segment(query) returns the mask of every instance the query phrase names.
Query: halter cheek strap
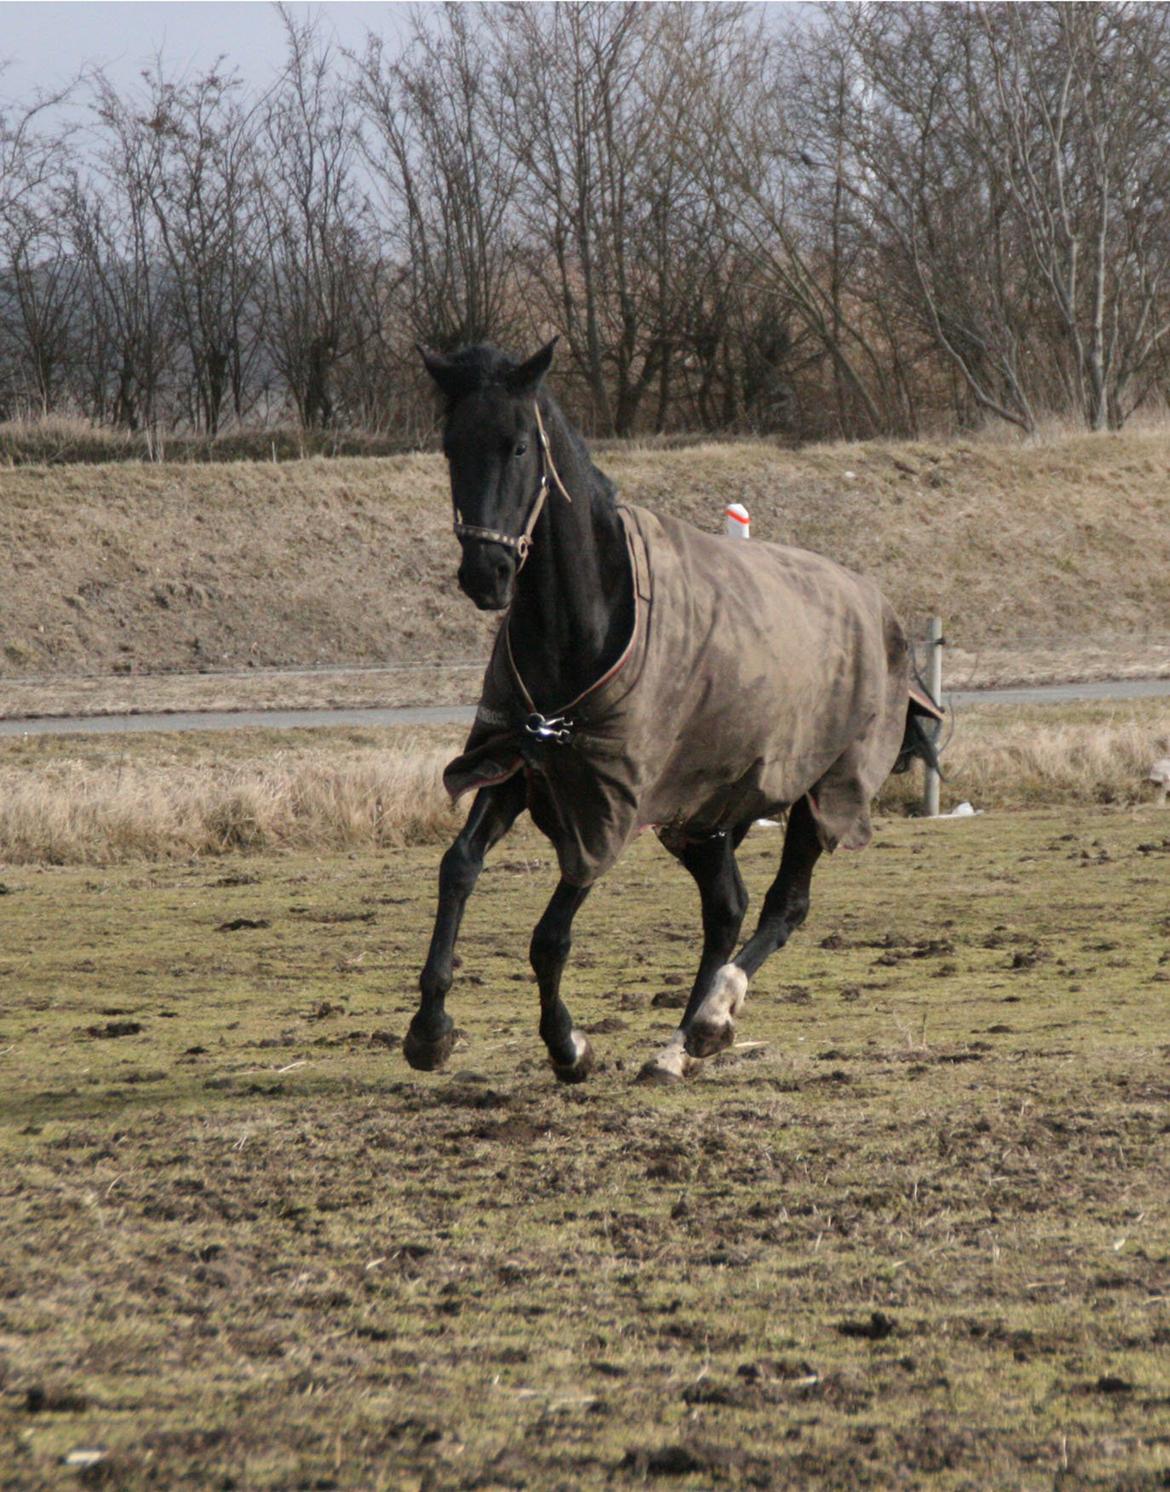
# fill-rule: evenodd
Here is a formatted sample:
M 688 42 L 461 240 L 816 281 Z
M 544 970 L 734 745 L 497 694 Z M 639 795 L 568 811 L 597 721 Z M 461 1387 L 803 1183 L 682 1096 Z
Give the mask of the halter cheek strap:
M 454 534 L 461 539 L 468 537 L 499 544 L 516 552 L 518 556 L 517 571 L 523 567 L 531 547 L 532 537 L 552 484 L 570 504 L 571 498 L 559 476 L 552 456 L 551 449 L 538 406 L 533 404 L 538 435 L 541 464 L 539 484 L 522 531 L 517 536 L 458 521 L 454 524 Z

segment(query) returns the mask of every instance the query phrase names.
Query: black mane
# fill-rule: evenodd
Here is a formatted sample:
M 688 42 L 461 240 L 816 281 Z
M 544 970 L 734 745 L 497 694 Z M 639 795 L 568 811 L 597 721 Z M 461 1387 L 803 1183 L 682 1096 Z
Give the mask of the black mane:
M 520 365 L 514 357 L 489 344 L 476 344 L 464 347 L 448 355 L 445 360 L 448 364 L 458 368 L 465 381 L 466 392 L 470 393 L 497 384 L 502 385 L 506 373 L 515 371 Z

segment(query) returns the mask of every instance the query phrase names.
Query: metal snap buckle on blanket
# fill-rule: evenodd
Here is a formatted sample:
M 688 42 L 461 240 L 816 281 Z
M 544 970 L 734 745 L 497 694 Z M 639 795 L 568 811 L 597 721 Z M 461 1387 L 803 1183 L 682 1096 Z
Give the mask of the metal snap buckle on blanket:
M 566 743 L 571 739 L 572 731 L 571 723 L 564 717 L 553 717 L 547 719 L 538 713 L 533 713 L 527 717 L 524 726 L 525 732 L 544 742 Z

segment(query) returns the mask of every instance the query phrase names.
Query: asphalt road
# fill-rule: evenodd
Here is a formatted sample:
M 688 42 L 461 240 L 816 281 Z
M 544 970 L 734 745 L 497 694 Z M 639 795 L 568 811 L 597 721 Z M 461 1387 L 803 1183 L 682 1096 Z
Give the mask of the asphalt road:
M 188 712 L 70 717 L 32 717 L 0 720 L 0 735 L 77 734 L 114 734 L 138 732 L 231 730 L 252 727 L 275 729 L 360 726 L 373 727 L 471 723 L 474 711 L 472 706 L 442 706 L 432 707 L 214 712 Z M 948 692 L 944 698 L 957 711 L 975 703 L 1055 703 L 1080 700 L 1117 700 L 1170 696 L 1170 679 L 1137 679 L 1028 687 Z

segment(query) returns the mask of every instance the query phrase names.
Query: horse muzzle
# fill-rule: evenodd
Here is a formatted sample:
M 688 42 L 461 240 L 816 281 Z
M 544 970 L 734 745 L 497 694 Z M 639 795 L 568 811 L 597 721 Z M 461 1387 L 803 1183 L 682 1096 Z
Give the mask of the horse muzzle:
M 502 545 L 471 540 L 465 543 L 462 561 L 458 573 L 459 586 L 480 611 L 504 610 L 511 602 L 516 572 L 515 556 Z

